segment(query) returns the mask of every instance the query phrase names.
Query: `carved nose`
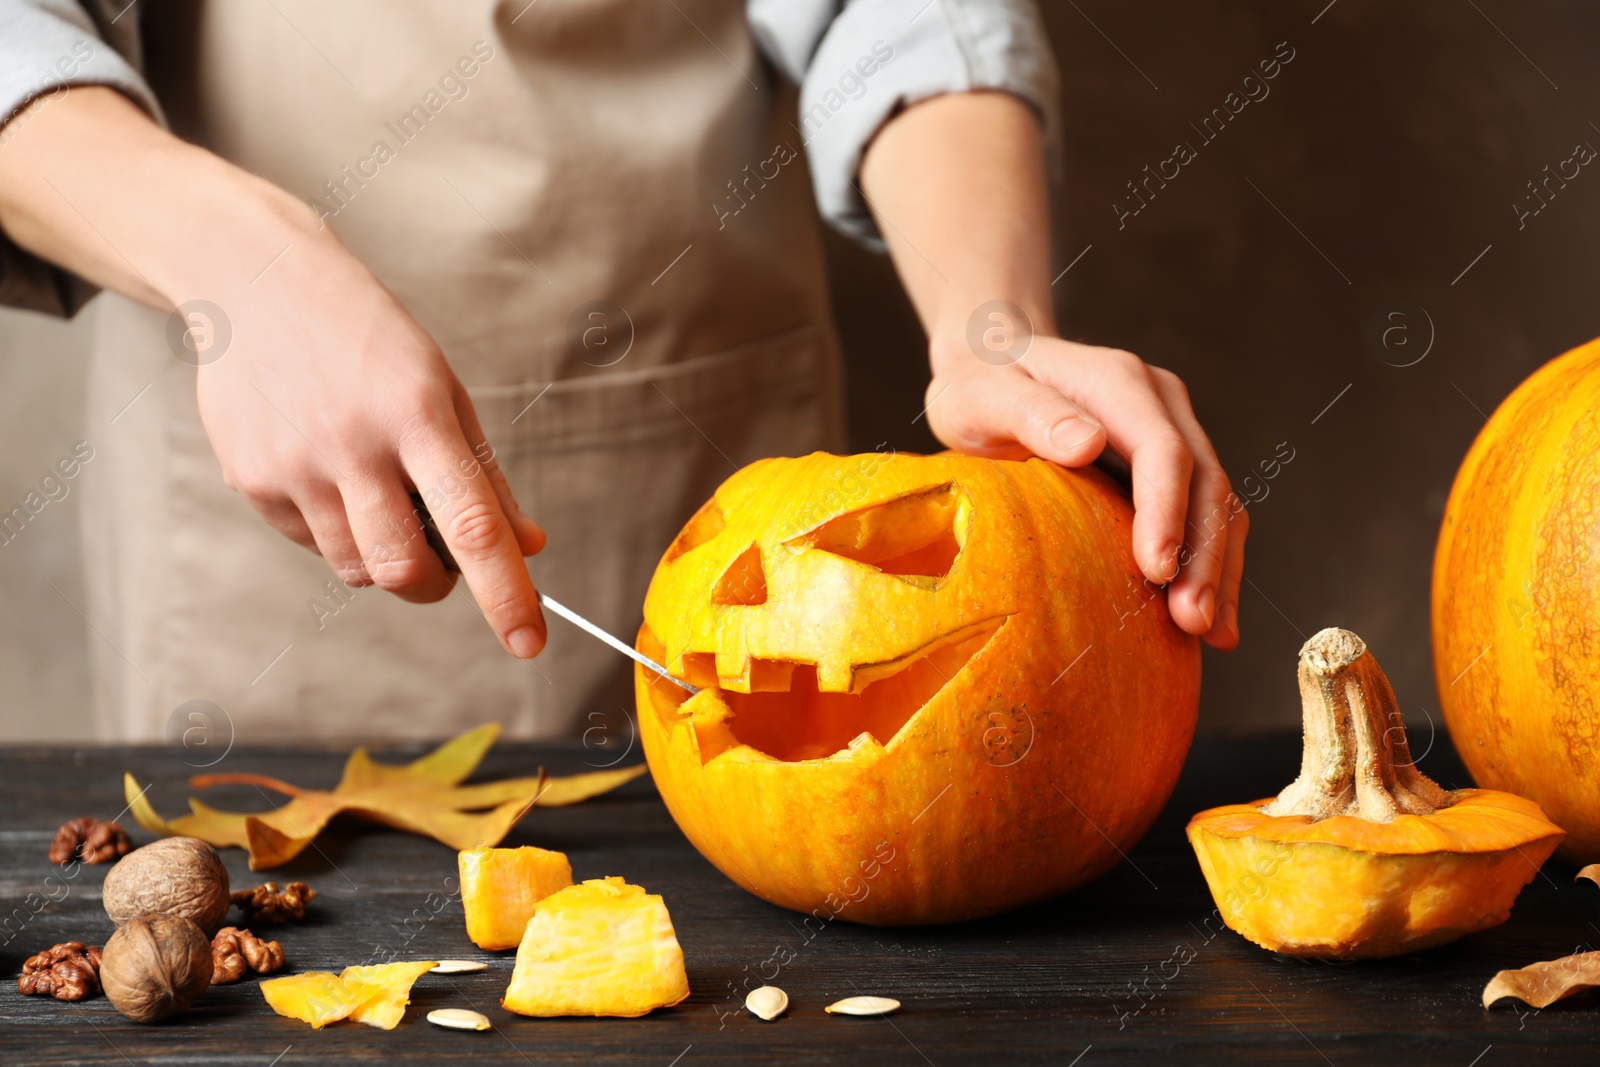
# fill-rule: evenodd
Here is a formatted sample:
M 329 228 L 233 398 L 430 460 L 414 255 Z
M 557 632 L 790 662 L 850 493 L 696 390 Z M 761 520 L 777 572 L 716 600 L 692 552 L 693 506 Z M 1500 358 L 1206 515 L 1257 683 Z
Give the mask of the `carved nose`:
M 759 546 L 753 543 L 733 561 L 718 579 L 711 595 L 712 603 L 720 605 L 739 605 L 752 606 L 764 603 L 767 598 L 767 586 Z

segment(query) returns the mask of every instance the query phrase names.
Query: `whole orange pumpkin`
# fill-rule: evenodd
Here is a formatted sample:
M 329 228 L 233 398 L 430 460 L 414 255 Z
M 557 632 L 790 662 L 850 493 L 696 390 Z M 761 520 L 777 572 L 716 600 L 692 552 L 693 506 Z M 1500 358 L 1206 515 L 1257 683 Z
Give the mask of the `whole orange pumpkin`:
M 1452 487 L 1435 556 L 1432 601 L 1434 663 L 1441 704 L 1454 744 L 1478 785 L 1520 794 L 1538 802 L 1552 821 L 1569 832 L 1558 853 L 1573 863 L 1600 861 L 1600 558 L 1600 343 L 1595 340 L 1550 362 L 1525 381 L 1501 404 L 1472 445 Z
M 920 924 L 976 918 L 1057 895 L 1106 872 L 1145 831 L 1170 794 L 1191 740 L 1199 688 L 1199 645 L 1170 621 L 1162 592 L 1145 584 L 1131 556 L 1131 506 L 1099 471 L 1067 471 L 1041 460 L 995 461 L 961 456 L 819 455 L 757 462 L 732 476 L 688 524 L 661 560 L 647 595 L 638 648 L 702 690 L 694 695 L 642 667 L 635 673 L 641 737 L 658 788 L 679 826 L 706 858 L 749 892 L 825 922 L 835 917 L 871 924 Z

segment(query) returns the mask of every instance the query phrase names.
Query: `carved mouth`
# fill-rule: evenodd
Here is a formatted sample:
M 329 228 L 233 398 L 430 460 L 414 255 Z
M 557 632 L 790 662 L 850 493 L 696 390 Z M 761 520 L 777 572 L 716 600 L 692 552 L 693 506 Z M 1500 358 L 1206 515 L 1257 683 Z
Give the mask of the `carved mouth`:
M 692 721 L 699 737 L 703 762 L 736 745 L 745 745 L 773 759 L 788 762 L 826 758 L 870 742 L 887 747 L 907 723 L 960 673 L 1005 624 L 1006 615 L 969 625 L 893 662 L 858 666 L 853 692 L 820 692 L 815 665 L 781 660 L 751 660 L 750 693 L 723 690 L 714 679 L 701 676 L 690 656 L 711 657 L 705 653 L 686 653 L 684 671 L 694 683 L 707 682 Z M 666 703 L 675 711 L 687 698 L 686 693 L 662 679 L 651 683 L 658 707 Z M 640 638 L 647 654 L 662 655 L 660 643 L 646 627 Z

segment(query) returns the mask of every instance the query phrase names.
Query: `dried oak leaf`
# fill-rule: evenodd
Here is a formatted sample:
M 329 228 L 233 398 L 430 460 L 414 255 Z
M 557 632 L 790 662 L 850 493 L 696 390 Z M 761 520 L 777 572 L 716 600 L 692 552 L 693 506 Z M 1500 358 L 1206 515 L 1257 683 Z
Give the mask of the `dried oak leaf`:
M 29 958 L 24 962 L 18 982 L 18 991 L 25 995 L 47 995 L 59 1000 L 72 1001 L 82 1000 L 100 991 L 99 972 L 103 950 L 98 946 L 88 946 L 80 942 L 64 942 L 56 945 Z
M 271 974 L 283 967 L 284 955 L 280 942 L 262 940 L 249 930 L 228 926 L 219 930 L 212 940 L 213 972 L 211 985 L 235 983 L 249 970 L 261 974 Z
M 66 865 L 77 859 L 92 865 L 113 861 L 128 853 L 133 847 L 125 830 L 115 821 L 105 821 L 86 816 L 73 819 L 62 825 L 54 836 L 48 852 L 49 862 L 59 865 Z
M 1517 970 L 1503 970 L 1497 973 L 1484 990 L 1482 1001 L 1485 1009 L 1503 997 L 1515 997 L 1536 1008 L 1543 1008 L 1556 1001 L 1600 986 L 1600 951 L 1577 954 L 1546 962 L 1539 962 Z
M 1600 986 L 1600 950 L 1571 955 L 1550 961 L 1534 963 L 1522 969 L 1499 971 L 1485 988 L 1482 1000 L 1485 1009 L 1503 997 L 1515 997 L 1536 1008 L 1543 1008 L 1556 1001 Z M 1575 879 L 1587 879 L 1600 885 L 1600 864 L 1591 864 L 1581 869 Z
M 215 845 L 247 848 L 250 870 L 270 869 L 285 864 L 305 848 L 336 814 L 344 812 L 433 838 L 457 850 L 496 845 L 532 806 L 566 806 L 606 792 L 645 773 L 644 765 L 559 778 L 526 777 L 462 786 L 499 734 L 499 724 L 488 724 L 465 733 L 407 765 L 397 766 L 375 763 L 362 747 L 351 753 L 338 786 L 332 792 L 304 789 L 267 776 L 251 774 L 195 775 L 189 782 L 193 789 L 229 784 L 255 785 L 293 798 L 275 810 L 255 813 L 220 812 L 191 797 L 191 813 L 166 821 L 157 814 L 131 774 L 125 775 L 125 794 L 132 813 L 141 827 L 158 834 L 194 836 Z
M 234 891 L 230 901 L 245 913 L 246 921 L 252 924 L 275 924 L 304 919 L 306 905 L 319 894 L 305 883 L 298 881 L 290 882 L 280 890 L 277 883 L 269 881 L 252 889 Z

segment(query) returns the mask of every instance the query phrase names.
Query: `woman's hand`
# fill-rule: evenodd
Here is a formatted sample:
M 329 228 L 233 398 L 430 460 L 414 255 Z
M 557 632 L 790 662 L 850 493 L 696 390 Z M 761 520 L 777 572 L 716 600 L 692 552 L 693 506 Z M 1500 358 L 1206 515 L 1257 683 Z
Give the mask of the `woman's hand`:
M 545 535 L 517 506 L 467 396 L 435 343 L 383 285 L 301 204 L 282 190 L 166 133 L 114 89 L 78 86 L 40 100 L 13 120 L 0 153 L 0 225 L 20 246 L 157 309 L 187 315 L 187 302 L 201 298 L 220 309 L 232 333 L 226 349 L 204 345 L 199 320 L 188 320 L 190 349 L 173 355 L 197 366 L 199 412 L 227 481 L 285 536 L 326 557 L 338 575 L 353 586 L 374 583 L 412 601 L 432 601 L 448 595 L 454 580 L 430 548 L 409 494 L 420 493 L 490 626 L 513 655 L 533 657 L 545 644 L 544 620 L 522 557 L 541 549 Z
M 959 451 L 1002 458 L 1037 455 L 1067 466 L 1086 466 L 1107 450 L 1130 468 L 1135 510 L 1132 549 L 1148 582 L 1168 585 L 1167 607 L 1177 625 L 1222 650 L 1238 644 L 1237 608 L 1248 519 L 1191 407 L 1187 391 L 1177 376 L 1123 351 L 1073 343 L 1057 337 L 1049 278 L 1049 215 L 1039 118 L 1025 103 L 1002 92 L 943 95 L 911 107 L 889 121 L 866 151 L 860 185 L 929 337 L 932 378 L 925 397 L 928 422 L 941 441 Z
M 521 556 L 538 552 L 545 542 L 542 530 L 520 511 L 466 394 L 435 343 L 373 276 L 327 233 L 305 232 L 249 291 L 237 290 L 222 306 L 232 320 L 233 340 L 228 353 L 199 367 L 197 387 L 200 415 L 229 486 L 244 495 L 268 523 L 292 540 L 324 556 L 346 584 L 374 584 L 413 602 L 435 601 L 449 594 L 454 579 L 428 544 L 409 494 L 419 493 L 491 626 L 516 656 L 533 657 L 545 643 L 542 617 Z
M 949 447 L 972 454 L 1005 459 L 1037 455 L 1072 468 L 1091 464 L 1107 449 L 1130 469 L 1135 511 L 1133 542 L 1135 560 L 1149 582 L 1168 585 L 1168 610 L 1180 627 L 1222 650 L 1238 644 L 1237 608 L 1249 518 L 1191 408 L 1186 387 L 1176 375 L 1120 350 L 1084 345 L 1051 337 L 1033 337 L 1017 362 L 981 358 L 970 349 L 964 322 L 959 336 L 939 335 L 932 344 L 933 377 L 927 390 L 927 419 L 936 436 Z

